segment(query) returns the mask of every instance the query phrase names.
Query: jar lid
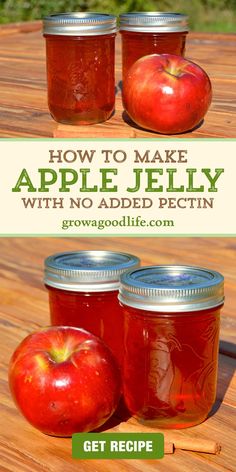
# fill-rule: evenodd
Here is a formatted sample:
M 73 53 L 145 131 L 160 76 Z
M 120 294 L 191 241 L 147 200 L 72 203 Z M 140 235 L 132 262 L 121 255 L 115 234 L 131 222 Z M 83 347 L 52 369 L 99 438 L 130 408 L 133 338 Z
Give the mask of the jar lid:
M 111 15 L 107 14 L 95 13 L 69 12 L 71 13 L 67 13 L 55 14 L 48 16 L 43 19 L 43 33 L 50 35 L 82 36 L 93 35 L 102 35 L 115 33 L 117 30 L 117 20 L 116 16 Z
M 171 32 L 186 32 L 189 30 L 188 25 L 188 16 L 180 13 L 162 12 L 134 12 L 120 15 L 120 30 L 130 31 L 137 32 L 148 32 L 152 33 Z
M 130 269 L 140 266 L 140 260 L 135 256 L 124 253 L 109 251 L 78 251 L 76 252 L 67 252 L 59 253 L 49 256 L 45 261 L 45 272 L 44 281 L 46 285 L 63 290 L 76 291 L 82 292 L 89 291 L 93 292 L 118 290 L 120 281 L 120 275 Z
M 130 270 L 121 276 L 121 280 L 119 300 L 125 305 L 144 310 L 163 312 L 183 312 L 204 310 L 218 306 L 222 304 L 224 300 L 224 278 L 220 273 L 203 268 L 188 266 L 171 265 L 171 266 L 162 265 L 160 266 L 141 267 L 135 270 Z

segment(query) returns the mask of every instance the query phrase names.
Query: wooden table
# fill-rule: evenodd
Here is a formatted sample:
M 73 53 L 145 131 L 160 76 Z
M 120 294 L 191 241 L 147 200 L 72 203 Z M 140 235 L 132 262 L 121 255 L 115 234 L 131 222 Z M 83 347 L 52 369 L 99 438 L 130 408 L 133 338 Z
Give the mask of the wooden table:
M 66 238 L 62 239 L 56 238 L 2 238 L 0 242 L 0 310 L 1 340 L 0 363 L 1 370 L 0 379 L 1 412 L 0 417 L 0 472 L 146 472 L 189 472 L 234 471 L 236 462 L 234 433 L 236 404 L 235 350 L 236 304 L 236 239 L 230 238 L 148 238 Z M 137 254 L 142 260 L 142 264 L 165 263 L 175 263 L 201 265 L 223 272 L 225 280 L 226 301 L 222 316 L 217 398 L 212 416 L 201 425 L 174 433 L 187 438 L 213 439 L 222 443 L 222 452 L 218 455 L 214 455 L 178 450 L 158 461 L 122 460 L 113 461 L 101 460 L 76 461 L 71 459 L 71 439 L 53 438 L 42 434 L 29 425 L 17 410 L 10 396 L 7 381 L 7 373 L 9 358 L 20 341 L 30 332 L 49 323 L 49 313 L 47 292 L 42 283 L 44 258 L 52 253 L 67 250 L 90 249 L 115 249 L 119 251 L 125 251 Z M 118 424 L 123 418 L 116 416 L 113 421 Z M 165 438 L 168 439 L 169 432 L 165 432 Z
M 164 137 L 164 136 L 139 129 L 130 123 L 124 121 L 120 90 L 119 85 L 116 100 L 116 111 L 114 115 L 108 122 L 91 126 L 74 127 L 56 124 L 51 118 L 47 108 L 44 40 L 41 35 L 41 22 L 0 26 L 0 68 L 1 72 L 0 83 L 0 137 L 99 137 L 121 138 L 150 137 Z M 213 102 L 203 124 L 194 131 L 177 136 L 186 138 L 207 137 L 236 137 L 236 35 L 190 33 L 187 40 L 187 47 L 186 56 L 200 65 L 208 72 L 213 84 Z M 116 83 L 119 84 L 121 77 L 121 52 L 119 34 L 117 38 Z

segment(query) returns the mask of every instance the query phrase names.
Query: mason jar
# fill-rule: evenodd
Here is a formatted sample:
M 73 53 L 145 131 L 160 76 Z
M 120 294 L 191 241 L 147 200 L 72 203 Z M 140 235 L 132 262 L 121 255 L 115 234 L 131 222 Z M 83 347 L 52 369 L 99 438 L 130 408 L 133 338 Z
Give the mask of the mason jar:
M 115 95 L 114 59 L 116 28 L 116 16 L 97 13 L 83 13 L 73 12 L 71 13 L 56 14 L 43 18 L 43 31 L 46 42 L 47 75 L 48 91 L 48 104 L 51 115 L 56 121 L 67 124 L 84 125 L 106 121 L 114 111 Z
M 220 313 L 224 299 L 224 280 L 221 274 L 209 269 L 187 266 L 153 266 L 131 270 L 121 276 L 121 282 L 119 298 L 122 306 L 125 320 L 123 390 L 125 401 L 130 413 L 146 424 L 165 428 L 186 428 L 200 423 L 206 419 L 215 401 L 216 391 L 219 335 Z
M 127 72 L 134 63 L 141 57 L 152 54 L 163 54 L 165 53 L 184 56 L 185 48 L 186 36 L 188 32 L 188 18 L 185 14 L 165 12 L 135 12 L 120 15 L 120 30 L 122 37 L 122 59 L 123 81 Z
M 121 252 L 107 251 L 91 251 L 81 251 L 57 253 L 48 257 L 45 261 L 45 272 L 44 281 L 49 293 L 49 301 L 51 321 L 51 325 L 61 325 L 79 327 L 84 329 L 103 339 L 112 351 L 120 366 L 123 358 L 123 312 L 118 301 L 119 280 L 121 274 L 128 270 L 139 266 L 140 260 L 135 256 Z

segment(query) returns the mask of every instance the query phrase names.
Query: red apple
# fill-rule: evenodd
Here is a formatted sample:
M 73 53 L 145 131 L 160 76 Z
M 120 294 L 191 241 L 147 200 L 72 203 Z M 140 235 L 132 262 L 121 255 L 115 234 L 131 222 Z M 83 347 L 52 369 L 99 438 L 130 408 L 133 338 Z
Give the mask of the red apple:
M 11 358 L 9 369 L 9 384 L 14 399 L 21 412 L 31 424 L 46 434 L 58 436 L 70 436 L 74 433 L 94 430 L 103 424 L 113 413 L 117 406 L 120 394 L 120 379 L 119 370 L 111 352 L 100 339 L 82 329 L 70 327 L 53 327 L 40 330 L 26 337 L 18 347 Z
M 182 133 L 193 128 L 198 125 L 205 115 L 210 105 L 212 97 L 212 91 L 210 79 L 204 70 L 196 64 L 185 59 L 180 56 L 165 54 L 161 55 L 153 54 L 142 58 L 135 62 L 128 72 L 123 84 L 123 104 L 129 116 L 135 123 L 144 128 L 165 134 L 173 134 Z

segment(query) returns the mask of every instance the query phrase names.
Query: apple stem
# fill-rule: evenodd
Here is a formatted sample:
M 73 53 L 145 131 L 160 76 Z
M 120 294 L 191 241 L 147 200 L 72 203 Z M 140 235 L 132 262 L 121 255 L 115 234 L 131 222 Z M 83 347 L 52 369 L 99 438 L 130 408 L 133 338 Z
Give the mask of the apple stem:
M 49 354 L 54 362 L 59 363 L 63 362 L 69 359 L 73 353 L 78 352 L 82 350 L 89 350 L 90 348 L 90 344 L 94 342 L 90 340 L 85 340 L 84 342 L 77 346 L 69 345 L 71 346 L 66 345 L 62 348 L 52 348 L 49 352 Z
M 57 362 L 55 363 L 60 363 L 65 361 L 69 358 L 71 354 L 71 350 L 66 346 L 64 348 L 60 349 L 53 349 L 50 351 L 50 355 L 53 361 Z

